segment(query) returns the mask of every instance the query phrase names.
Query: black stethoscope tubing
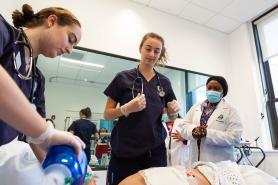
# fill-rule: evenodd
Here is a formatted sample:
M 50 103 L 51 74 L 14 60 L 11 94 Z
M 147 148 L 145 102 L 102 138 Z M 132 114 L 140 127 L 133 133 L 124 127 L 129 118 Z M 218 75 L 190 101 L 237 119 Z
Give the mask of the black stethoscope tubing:
M 28 99 L 32 104 L 34 99 L 36 88 L 36 77 L 37 79 L 36 66 L 37 58 L 33 59 L 33 49 L 27 36 L 21 27 L 17 30 L 19 31 L 15 41 L 14 44 L 20 46 L 27 47 L 29 51 L 30 63 L 29 69 L 28 70 L 27 75 L 24 75 L 20 73 L 17 65 L 15 51 L 14 49 L 13 55 L 13 59 L 14 67 L 15 71 L 20 79 L 25 80 L 32 80 L 31 85 L 31 91 Z
M 132 84 L 132 97 L 135 98 L 134 91 L 135 88 L 134 87 L 137 80 L 138 79 L 140 80 L 141 86 L 141 94 L 143 94 L 144 90 L 143 79 L 139 74 L 139 64 L 136 69 L 136 75 L 137 75 Z M 165 92 L 161 84 L 161 82 L 158 74 L 156 70 L 154 68 L 155 75 L 157 79 L 158 83 L 157 90 L 159 92 L 157 92 L 160 97 L 163 98 L 164 98 L 165 94 Z
M 29 69 L 28 70 L 27 75 L 24 75 L 20 73 L 17 65 L 16 58 L 15 50 L 16 46 L 14 49 L 13 55 L 13 59 L 14 67 L 15 71 L 20 79 L 24 80 L 28 80 L 32 79 L 32 75 L 34 74 L 34 70 L 33 72 L 35 66 L 33 66 L 33 50 L 30 43 L 28 38 L 22 28 L 19 28 L 18 30 L 19 32 L 17 36 L 16 41 L 14 43 L 15 47 L 16 45 L 20 46 L 27 47 L 29 51 L 30 63 Z

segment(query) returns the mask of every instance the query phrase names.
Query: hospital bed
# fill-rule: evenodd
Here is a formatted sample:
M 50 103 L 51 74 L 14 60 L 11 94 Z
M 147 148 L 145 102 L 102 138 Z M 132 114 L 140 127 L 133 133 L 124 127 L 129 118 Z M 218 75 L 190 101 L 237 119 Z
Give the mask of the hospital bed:
M 236 155 L 237 159 L 237 163 L 240 164 L 244 164 L 251 165 L 255 167 L 259 167 L 264 160 L 265 160 L 265 156 L 266 156 L 264 151 L 260 147 L 256 146 L 250 146 L 251 143 L 248 141 L 242 141 L 239 146 L 237 146 L 235 147 L 238 152 L 236 153 L 239 155 Z M 261 157 L 258 162 L 257 160 L 256 163 L 252 162 L 251 163 L 252 153 L 256 151 L 261 153 Z

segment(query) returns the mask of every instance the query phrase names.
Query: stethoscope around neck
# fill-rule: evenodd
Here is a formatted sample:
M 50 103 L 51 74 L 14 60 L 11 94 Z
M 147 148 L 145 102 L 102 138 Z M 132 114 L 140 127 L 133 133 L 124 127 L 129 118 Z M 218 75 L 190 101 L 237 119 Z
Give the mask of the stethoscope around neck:
M 15 46 L 23 46 L 23 48 L 26 47 L 29 51 L 30 63 L 27 73 L 27 75 L 22 75 L 24 74 L 20 73 L 18 66 L 17 66 L 15 50 L 13 53 L 13 59 L 14 67 L 15 71 L 20 79 L 24 80 L 28 80 L 32 79 L 32 71 L 36 70 L 35 69 L 35 66 L 33 66 L 33 50 L 30 43 L 28 38 L 22 28 L 19 28 L 19 32 L 17 36 L 15 43 L 14 41 Z
M 144 88 L 143 79 L 139 74 L 139 64 L 136 69 L 136 73 L 137 75 L 133 82 L 132 87 L 132 97 L 134 98 L 136 97 L 134 93 L 135 89 L 135 85 L 136 81 L 138 81 L 139 80 L 141 84 L 141 94 L 145 93 L 144 92 Z M 162 98 L 164 98 L 165 94 L 165 92 L 161 84 L 159 76 L 157 73 L 155 69 L 153 69 L 155 73 L 155 75 L 157 79 L 158 83 L 157 90 L 158 95 Z
M 36 68 L 36 64 L 37 58 L 33 59 L 33 49 L 27 36 L 21 27 L 17 30 L 19 31 L 15 41 L 14 43 L 15 47 L 14 48 L 13 57 L 14 69 L 19 78 L 23 80 L 32 80 L 31 85 L 31 91 L 29 97 L 30 102 L 33 103 L 34 98 L 36 90 L 38 85 L 35 79 L 36 79 L 37 75 Z M 19 70 L 19 67 L 17 66 L 15 49 L 16 49 L 16 46 L 22 46 L 23 48 L 26 47 L 29 51 L 29 55 L 30 61 L 28 70 L 26 75 L 22 74 Z

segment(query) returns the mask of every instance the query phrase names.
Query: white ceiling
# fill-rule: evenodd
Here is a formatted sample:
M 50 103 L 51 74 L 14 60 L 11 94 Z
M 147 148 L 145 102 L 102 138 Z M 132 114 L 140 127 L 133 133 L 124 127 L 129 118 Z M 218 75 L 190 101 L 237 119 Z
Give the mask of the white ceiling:
M 74 49 L 71 55 L 63 56 L 69 58 L 75 55 L 81 54 L 82 58 L 81 61 L 89 63 L 104 65 L 104 68 L 97 68 L 80 64 L 76 64 L 67 62 L 61 60 L 61 57 L 52 58 L 48 58 L 41 56 L 39 56 L 37 65 L 44 75 L 46 80 L 51 83 L 58 83 L 69 84 L 79 86 L 98 87 L 102 88 L 107 86 L 112 80 L 118 72 L 128 69 L 134 68 L 139 64 L 136 62 L 127 60 L 116 57 L 113 57 L 101 54 Z M 167 76 L 173 70 L 166 68 L 158 68 L 158 71 Z
M 129 0 L 135 3 L 154 9 L 161 11 L 168 14 L 176 16 L 182 19 L 185 19 L 198 24 L 223 32 L 228 34 L 232 32 L 242 24 L 251 20 L 278 4 L 278 0 Z

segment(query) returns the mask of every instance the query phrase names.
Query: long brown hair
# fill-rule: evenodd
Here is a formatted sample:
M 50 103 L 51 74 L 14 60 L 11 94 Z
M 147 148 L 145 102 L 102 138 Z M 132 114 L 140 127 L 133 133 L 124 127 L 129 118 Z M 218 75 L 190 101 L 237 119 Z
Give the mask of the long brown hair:
M 79 26 L 81 29 L 81 25 L 77 18 L 68 10 L 63 8 L 57 7 L 51 7 L 43 9 L 36 13 L 35 14 L 31 6 L 25 3 L 22 7 L 22 12 L 18 11 L 20 10 L 15 10 L 12 14 L 13 23 L 16 28 L 23 27 L 31 28 L 39 26 L 43 24 L 47 18 L 51 15 L 55 15 L 59 18 L 58 19 L 57 21 L 60 26 L 69 26 L 75 24 Z

